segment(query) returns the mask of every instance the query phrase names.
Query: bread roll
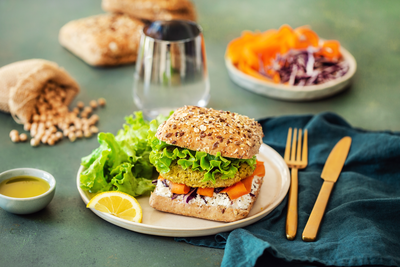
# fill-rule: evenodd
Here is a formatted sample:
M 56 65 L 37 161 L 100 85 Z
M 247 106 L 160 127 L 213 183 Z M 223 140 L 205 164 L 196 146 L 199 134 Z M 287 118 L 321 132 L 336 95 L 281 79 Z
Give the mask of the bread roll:
M 151 21 L 160 20 L 185 20 L 196 21 L 196 11 L 191 1 L 185 0 L 102 0 L 102 7 L 104 11 L 111 12 L 124 13 L 140 19 Z
M 102 14 L 72 21 L 63 26 L 59 33 L 59 43 L 90 65 L 97 66 L 112 66 L 131 63 L 136 61 L 141 32 L 144 26 L 143 22 L 127 15 L 115 14 Z
M 156 134 L 157 138 L 169 144 L 197 151 L 203 151 L 216 156 L 219 151 L 223 157 L 239 158 L 248 159 L 257 154 L 262 143 L 263 132 L 260 124 L 256 121 L 245 116 L 227 111 L 220 111 L 209 108 L 204 108 L 193 106 L 186 106 L 176 110 L 167 121 L 160 125 Z

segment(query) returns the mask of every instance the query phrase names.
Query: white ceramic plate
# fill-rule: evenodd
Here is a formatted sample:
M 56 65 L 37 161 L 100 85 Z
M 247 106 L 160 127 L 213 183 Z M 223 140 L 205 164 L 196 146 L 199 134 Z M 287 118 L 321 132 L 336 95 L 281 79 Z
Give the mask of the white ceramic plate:
M 257 79 L 242 72 L 233 65 L 229 58 L 225 57 L 225 63 L 230 77 L 235 83 L 244 88 L 255 93 L 269 97 L 279 99 L 293 101 L 307 101 L 321 99 L 335 94 L 343 90 L 350 82 L 355 73 L 357 66 L 355 59 L 347 50 L 342 47 L 340 49 L 343 56 L 349 65 L 349 71 L 343 76 L 337 79 L 329 81 L 325 83 L 317 85 L 303 86 L 302 87 L 271 83 Z
M 94 213 L 103 219 L 111 223 L 126 229 L 142 233 L 161 236 L 180 237 L 187 237 L 211 235 L 231 230 L 249 225 L 263 218 L 279 205 L 286 195 L 289 189 L 290 181 L 289 170 L 283 159 L 277 152 L 267 145 L 262 144 L 259 155 L 256 156 L 259 160 L 264 161 L 266 172 L 259 196 L 247 218 L 235 222 L 227 223 L 217 222 L 161 212 L 154 209 L 149 205 L 149 197 L 138 197 L 137 199 L 143 210 L 143 219 L 142 223 L 135 223 L 104 213 L 91 209 Z M 77 186 L 80 194 L 85 204 L 89 202 L 90 198 L 89 193 L 80 188 L 80 181 L 79 177 L 83 167 L 78 170 L 77 179 Z

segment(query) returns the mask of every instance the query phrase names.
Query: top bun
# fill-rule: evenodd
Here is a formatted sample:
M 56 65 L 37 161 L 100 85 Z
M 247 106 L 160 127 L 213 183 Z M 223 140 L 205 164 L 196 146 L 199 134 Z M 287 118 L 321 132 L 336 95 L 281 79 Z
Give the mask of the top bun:
M 262 143 L 263 132 L 260 124 L 256 121 L 245 116 L 226 111 L 215 110 L 211 108 L 205 108 L 194 106 L 186 106 L 176 110 L 167 121 L 160 125 L 156 134 L 157 138 L 169 144 L 197 151 L 203 151 L 216 156 L 219 151 L 222 157 L 226 157 L 244 159 L 248 159 L 257 154 Z

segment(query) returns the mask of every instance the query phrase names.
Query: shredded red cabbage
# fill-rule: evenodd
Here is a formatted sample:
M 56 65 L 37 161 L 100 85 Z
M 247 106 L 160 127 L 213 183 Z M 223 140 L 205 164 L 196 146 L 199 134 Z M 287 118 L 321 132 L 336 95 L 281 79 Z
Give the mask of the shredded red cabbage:
M 200 195 L 200 196 L 204 201 L 206 205 L 207 203 L 207 202 L 204 196 Z
M 338 78 L 343 76 L 349 71 L 349 64 L 342 58 L 336 61 L 331 61 L 322 56 L 315 56 L 315 52 L 311 47 L 307 50 L 290 50 L 287 54 L 283 55 L 278 54 L 276 58 L 269 69 L 279 73 L 280 77 L 281 83 L 288 83 L 289 85 L 302 86 L 321 84 Z M 259 71 L 265 75 L 264 68 Z
M 186 203 L 190 203 L 188 202 L 195 197 L 196 197 L 197 193 L 197 188 L 192 188 L 188 194 L 184 194 L 186 195 L 183 197 L 183 199 Z
M 165 187 L 169 187 L 169 186 L 164 178 L 163 180 L 162 178 L 162 182 Z
M 218 187 L 220 188 L 215 188 L 214 191 L 215 193 L 219 193 L 225 188 L 223 187 Z

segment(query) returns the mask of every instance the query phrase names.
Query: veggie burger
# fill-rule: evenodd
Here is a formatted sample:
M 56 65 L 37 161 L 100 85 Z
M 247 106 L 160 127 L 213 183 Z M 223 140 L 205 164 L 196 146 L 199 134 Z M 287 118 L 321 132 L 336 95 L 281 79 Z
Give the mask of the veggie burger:
M 262 143 L 263 134 L 261 125 L 253 119 L 235 113 L 193 106 L 186 106 L 176 110 L 167 120 L 159 126 L 155 135 L 150 141 L 152 150 L 149 156 L 151 162 L 156 168 L 160 175 L 155 189 L 150 198 L 150 206 L 160 211 L 218 221 L 230 222 L 245 218 L 249 213 L 258 196 L 265 173 L 263 163 L 256 160 L 256 156 Z

